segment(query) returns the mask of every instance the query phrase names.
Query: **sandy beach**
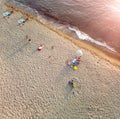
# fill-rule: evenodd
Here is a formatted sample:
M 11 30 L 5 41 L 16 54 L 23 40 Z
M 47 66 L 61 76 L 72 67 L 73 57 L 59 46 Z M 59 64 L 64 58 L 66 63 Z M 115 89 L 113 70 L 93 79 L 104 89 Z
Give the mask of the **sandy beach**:
M 113 65 L 107 61 L 86 50 L 75 45 L 73 43 L 32 19 L 28 21 L 21 27 L 17 26 L 17 20 L 25 15 L 15 11 L 7 20 L 3 18 L 2 13 L 9 9 L 3 4 L 3 0 L 0 3 L 0 68 L 0 119 L 120 119 L 120 68 Z M 82 50 L 84 54 L 82 57 L 82 60 L 76 72 L 65 64 L 66 59 L 69 59 L 75 55 L 78 49 Z M 68 85 L 68 81 L 72 79 L 77 83 L 77 87 L 73 89 Z M 44 48 L 40 51 L 36 50 L 40 44 L 44 44 Z M 28 35 L 31 37 L 31 41 L 26 40 L 26 35 Z

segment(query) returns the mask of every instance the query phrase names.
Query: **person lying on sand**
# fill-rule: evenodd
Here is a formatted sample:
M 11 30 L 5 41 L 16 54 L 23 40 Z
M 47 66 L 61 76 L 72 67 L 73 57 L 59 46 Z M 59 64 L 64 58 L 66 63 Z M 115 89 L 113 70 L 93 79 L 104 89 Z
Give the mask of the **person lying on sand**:
M 3 13 L 3 18 L 6 18 L 4 19 L 8 18 L 9 18 L 9 17 L 13 12 L 13 10 L 8 10 L 4 12 Z
M 23 18 L 23 17 L 19 19 L 18 22 L 18 26 L 22 26 L 26 23 L 25 22 L 29 20 L 28 18 Z

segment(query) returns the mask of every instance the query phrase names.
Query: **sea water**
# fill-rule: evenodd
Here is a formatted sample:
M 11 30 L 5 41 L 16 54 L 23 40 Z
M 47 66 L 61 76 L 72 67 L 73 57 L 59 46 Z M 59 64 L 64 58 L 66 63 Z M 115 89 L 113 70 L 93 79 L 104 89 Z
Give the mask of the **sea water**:
M 107 48 L 108 49 L 114 52 L 116 52 L 120 53 L 120 0 L 15 0 L 16 1 L 21 3 L 35 10 L 40 14 L 46 15 L 48 17 L 52 18 L 58 22 L 62 23 L 62 25 L 66 25 L 68 29 L 75 33 L 81 40 L 86 40 L 88 41 Z M 9 1 L 13 1 L 13 0 L 9 0 Z

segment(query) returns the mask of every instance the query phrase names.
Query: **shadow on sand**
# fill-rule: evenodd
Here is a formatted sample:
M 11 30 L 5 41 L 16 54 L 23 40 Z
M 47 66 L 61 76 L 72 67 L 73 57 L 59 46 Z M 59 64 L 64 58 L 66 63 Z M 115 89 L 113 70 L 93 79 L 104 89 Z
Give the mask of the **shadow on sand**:
M 69 82 L 66 86 L 66 87 L 65 99 L 68 99 L 69 96 L 73 94 L 74 94 L 73 88 L 71 84 L 70 86 Z
M 8 56 L 8 58 L 10 58 L 14 56 L 19 52 L 23 52 L 21 51 L 30 44 L 29 41 L 24 42 L 26 41 L 21 41 L 17 43 L 13 46 L 11 46 L 11 50 L 10 48 L 11 52 Z

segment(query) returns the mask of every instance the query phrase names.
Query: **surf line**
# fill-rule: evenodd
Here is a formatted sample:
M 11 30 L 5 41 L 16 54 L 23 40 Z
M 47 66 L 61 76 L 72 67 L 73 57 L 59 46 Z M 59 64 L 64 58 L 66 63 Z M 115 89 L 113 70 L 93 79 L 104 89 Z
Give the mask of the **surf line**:
M 20 12 L 25 15 L 29 17 L 34 20 L 35 20 L 42 25 L 55 32 L 59 35 L 68 40 L 69 40 L 76 45 L 81 48 L 83 48 L 93 53 L 98 56 L 99 56 L 104 59 L 105 59 L 115 65 L 120 67 L 120 55 L 115 54 L 117 53 L 112 53 L 108 50 L 107 50 L 104 48 L 98 47 L 92 43 L 86 41 L 78 38 L 72 37 L 73 36 L 66 34 L 68 33 L 65 33 L 62 31 L 54 27 L 53 26 L 43 22 L 39 19 L 37 17 L 35 12 L 35 15 L 28 12 L 22 9 L 18 6 L 15 5 L 15 3 L 13 3 L 6 1 L 8 2 L 4 2 L 5 5 L 10 8 L 14 8 L 15 11 Z M 71 30 L 73 30 L 72 28 Z

